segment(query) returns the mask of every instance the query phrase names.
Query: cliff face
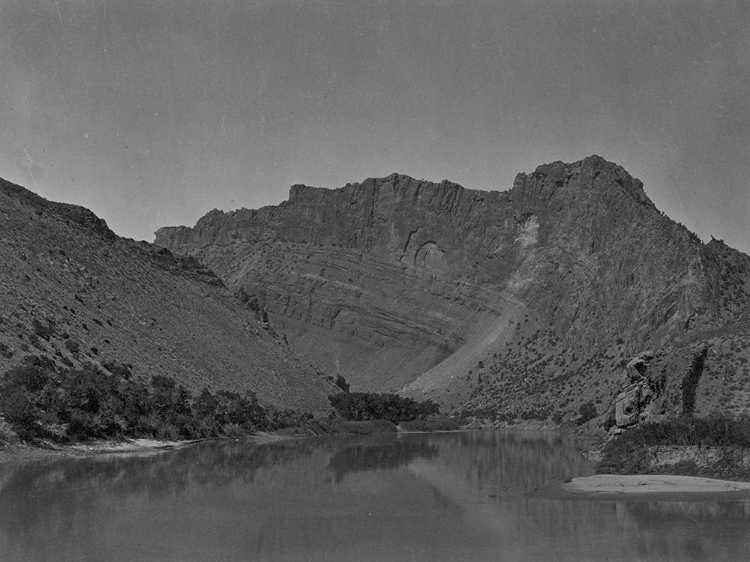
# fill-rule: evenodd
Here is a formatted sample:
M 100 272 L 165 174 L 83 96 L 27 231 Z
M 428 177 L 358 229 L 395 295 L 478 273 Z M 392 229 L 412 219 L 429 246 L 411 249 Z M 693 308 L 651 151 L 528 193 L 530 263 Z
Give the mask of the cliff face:
M 679 345 L 705 331 L 746 320 L 750 298 L 750 258 L 719 244 L 704 244 L 694 235 L 659 212 L 647 197 L 640 182 L 616 165 L 594 156 L 573 164 L 554 163 L 517 176 L 510 191 L 500 192 L 471 191 L 451 182 L 432 183 L 396 174 L 333 190 L 294 185 L 287 201 L 276 207 L 207 214 L 193 227 L 163 228 L 157 232 L 156 244 L 201 260 L 220 275 L 230 289 L 255 295 L 275 328 L 286 336 L 292 348 L 329 373 L 342 373 L 356 389 L 395 390 L 471 409 L 513 410 L 527 413 L 551 407 L 569 416 L 583 398 L 605 403 L 622 377 L 627 359 L 645 349 Z
M 261 326 L 256 313 L 240 303 L 212 273 L 193 260 L 175 257 L 167 250 L 117 237 L 100 218 L 82 207 L 50 202 L 16 185 L 0 180 L 0 331 L 0 373 L 20 362 L 28 355 L 46 356 L 62 365 L 75 366 L 90 362 L 103 366 L 111 362 L 131 364 L 134 375 L 146 378 L 159 374 L 172 377 L 197 392 L 204 388 L 256 392 L 262 401 L 280 407 L 316 411 L 328 410 L 327 397 L 336 388 Z

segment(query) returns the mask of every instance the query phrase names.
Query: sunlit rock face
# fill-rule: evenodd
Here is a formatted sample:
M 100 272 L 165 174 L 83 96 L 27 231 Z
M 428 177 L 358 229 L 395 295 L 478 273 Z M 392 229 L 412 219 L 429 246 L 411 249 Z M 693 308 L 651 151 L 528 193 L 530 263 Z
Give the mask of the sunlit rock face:
M 707 245 L 654 207 L 640 183 L 619 166 L 595 156 L 568 165 L 557 161 L 516 177 L 510 190 L 486 192 L 468 189 L 448 181 L 434 183 L 396 174 L 335 189 L 292 186 L 288 202 L 257 210 L 211 211 L 192 228 L 171 227 L 158 230 L 155 244 L 201 259 L 233 290 L 255 295 L 274 329 L 286 337 L 292 349 L 329 373 L 345 375 L 355 390 L 398 390 L 410 395 L 435 399 L 450 406 L 541 415 L 556 411 L 569 418 L 584 401 L 596 402 L 601 413 L 622 385 L 626 362 L 641 350 L 677 346 L 707 331 L 746 319 L 750 297 L 750 258 L 715 241 Z

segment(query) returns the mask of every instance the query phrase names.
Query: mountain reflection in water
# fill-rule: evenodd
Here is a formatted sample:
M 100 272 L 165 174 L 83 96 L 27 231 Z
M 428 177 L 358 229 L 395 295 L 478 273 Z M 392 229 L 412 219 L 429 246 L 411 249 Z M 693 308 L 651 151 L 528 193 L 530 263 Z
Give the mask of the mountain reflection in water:
M 542 499 L 525 495 L 542 485 L 593 472 L 571 442 L 554 433 L 485 431 L 438 434 L 410 434 L 319 438 L 281 441 L 261 445 L 240 441 L 206 443 L 174 451 L 133 455 L 111 455 L 0 466 L 0 560 L 222 561 L 241 560 L 636 560 L 745 560 L 750 537 L 750 510 L 747 503 L 590 502 Z
M 328 465 L 328 469 L 333 470 L 335 482 L 340 483 L 346 475 L 353 472 L 375 470 L 379 469 L 386 470 L 420 459 L 431 460 L 438 454 L 439 448 L 435 445 L 430 443 L 405 439 L 400 439 L 394 434 L 383 434 L 363 437 L 357 437 L 334 452 Z

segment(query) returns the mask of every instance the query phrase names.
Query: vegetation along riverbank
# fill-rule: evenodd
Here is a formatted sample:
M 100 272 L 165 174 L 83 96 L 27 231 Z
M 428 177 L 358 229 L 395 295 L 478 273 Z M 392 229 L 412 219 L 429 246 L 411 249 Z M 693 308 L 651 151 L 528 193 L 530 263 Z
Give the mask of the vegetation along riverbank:
M 206 387 L 197 395 L 169 377 L 157 374 L 146 381 L 134 377 L 126 364 L 109 364 L 106 371 L 91 363 L 79 368 L 62 368 L 46 357 L 28 356 L 22 364 L 0 375 L 0 458 L 36 458 L 54 455 L 114 452 L 173 447 L 199 440 L 275 433 L 283 436 L 352 433 L 366 434 L 397 431 L 397 423 L 404 423 L 411 432 L 458 428 L 457 424 L 449 420 L 426 420 L 438 411 L 437 405 L 428 401 L 420 402 L 392 394 L 346 393 L 330 396 L 333 412 L 327 417 L 316 417 L 309 413 L 261 405 L 253 392 L 211 391 Z
M 737 418 L 716 414 L 703 418 L 685 416 L 657 422 L 647 422 L 627 430 L 605 443 L 601 450 L 601 458 L 596 470 L 603 474 L 665 474 L 709 477 L 740 481 L 750 481 L 750 417 L 745 415 Z

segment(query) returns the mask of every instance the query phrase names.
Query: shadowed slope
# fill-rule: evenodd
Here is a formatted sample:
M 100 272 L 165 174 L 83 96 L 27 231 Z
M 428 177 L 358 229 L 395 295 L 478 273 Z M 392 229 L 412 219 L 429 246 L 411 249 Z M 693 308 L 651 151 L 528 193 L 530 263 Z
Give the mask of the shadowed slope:
M 82 207 L 46 201 L 23 188 L 0 180 L 0 258 L 4 265 L 0 270 L 0 371 L 20 362 L 25 355 L 48 355 L 60 364 L 75 365 L 90 361 L 103 366 L 111 362 L 130 363 L 136 376 L 168 375 L 197 391 L 203 388 L 255 391 L 263 402 L 278 406 L 320 411 L 328 409 L 327 396 L 335 387 L 263 329 L 254 312 L 242 306 L 217 277 L 193 260 L 177 259 L 169 251 L 115 236 L 101 219 Z

